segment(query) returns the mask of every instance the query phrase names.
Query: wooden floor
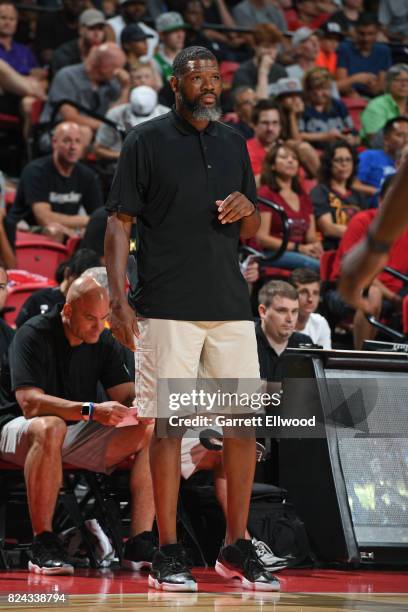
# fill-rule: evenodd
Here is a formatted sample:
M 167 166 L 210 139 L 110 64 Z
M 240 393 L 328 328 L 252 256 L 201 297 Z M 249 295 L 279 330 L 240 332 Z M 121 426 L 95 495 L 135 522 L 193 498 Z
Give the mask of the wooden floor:
M 279 612 L 337 612 L 349 610 L 355 612 L 408 612 L 408 596 L 395 595 L 337 594 L 303 594 L 283 593 L 279 594 L 251 593 L 235 594 L 206 593 L 190 594 L 149 592 L 145 594 L 102 595 L 71 595 L 67 605 L 39 605 L 29 604 L 13 605 L 5 602 L 0 604 L 0 608 L 9 610 L 20 609 L 44 610 L 56 612 L 66 609 L 70 612 L 93 612 L 119 610 L 128 612 L 151 609 L 155 612 L 172 610 L 178 612 L 197 610 L 199 612 L 262 612 L 266 611 Z
M 339 571 L 319 569 L 287 570 L 277 573 L 281 583 L 281 593 L 268 593 L 245 591 L 234 581 L 224 581 L 211 569 L 196 568 L 193 572 L 198 581 L 199 593 L 170 593 L 154 591 L 148 588 L 146 575 L 119 570 L 80 570 L 73 576 L 37 576 L 24 570 L 0 572 L 0 610 L 36 610 L 80 612 L 108 612 L 116 610 L 129 611 L 150 609 L 154 612 L 163 610 L 174 612 L 192 611 L 205 612 L 335 612 L 349 610 L 356 612 L 408 612 L 408 571 L 348 570 Z M 42 593 L 55 596 L 68 595 L 67 605 L 51 603 L 46 605 L 29 603 L 29 597 L 34 598 Z M 26 600 L 19 604 L 8 601 L 13 594 L 26 594 Z

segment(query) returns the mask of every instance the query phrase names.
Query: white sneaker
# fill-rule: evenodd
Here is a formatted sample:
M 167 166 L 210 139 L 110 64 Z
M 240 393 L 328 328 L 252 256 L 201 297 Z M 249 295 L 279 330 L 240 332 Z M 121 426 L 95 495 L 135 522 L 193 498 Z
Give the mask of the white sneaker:
M 255 549 L 257 557 L 267 570 L 275 572 L 285 568 L 289 565 L 287 559 L 275 556 L 273 552 L 265 542 L 256 540 L 255 538 L 252 538 L 252 543 Z

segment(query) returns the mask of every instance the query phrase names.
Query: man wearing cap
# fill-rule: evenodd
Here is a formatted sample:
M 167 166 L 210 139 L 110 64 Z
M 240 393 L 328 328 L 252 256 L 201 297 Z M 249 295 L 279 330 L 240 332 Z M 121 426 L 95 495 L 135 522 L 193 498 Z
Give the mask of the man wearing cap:
M 334 77 L 336 73 L 337 63 L 337 55 L 336 51 L 340 42 L 345 38 L 338 23 L 329 21 L 321 26 L 317 32 L 320 40 L 320 51 L 316 60 L 316 66 L 327 69 Z
M 176 12 L 165 12 L 156 19 L 155 25 L 160 37 L 160 44 L 157 52 L 154 57 L 155 64 L 165 83 L 172 74 L 172 64 L 177 54 L 184 48 L 185 38 L 185 31 L 189 26 L 184 21 L 181 15 Z
M 301 80 L 306 72 L 316 66 L 316 62 L 320 49 L 318 37 L 314 31 L 307 27 L 302 27 L 295 32 L 292 39 L 292 45 L 297 61 L 297 63 L 287 67 L 286 70 L 289 77 Z
M 137 64 L 139 62 L 148 60 L 147 54 L 148 50 L 148 40 L 154 37 L 153 35 L 145 32 L 139 24 L 135 23 L 131 23 L 123 29 L 120 36 L 121 46 L 127 57 L 127 65 L 130 66 Z
M 92 47 L 103 43 L 106 39 L 106 20 L 104 15 L 101 11 L 94 9 L 87 9 L 79 16 L 79 38 L 65 43 L 61 45 L 55 50 L 52 60 L 52 73 L 54 74 L 63 67 L 81 63 L 87 56 Z
M 142 85 L 133 89 L 130 96 L 129 103 L 116 106 L 108 111 L 106 118 L 117 124 L 117 126 L 126 132 L 132 127 L 159 116 L 171 110 L 164 105 L 158 104 L 158 97 L 156 91 L 150 87 Z M 123 140 L 119 131 L 103 123 L 98 129 L 95 140 L 95 153 L 99 159 L 115 161 L 119 158 Z
M 158 35 L 156 31 L 145 24 L 142 20 L 146 12 L 146 0 L 119 0 L 118 4 L 119 6 L 120 14 L 108 20 L 108 27 L 111 31 L 111 33 L 118 44 L 121 44 L 121 34 L 125 26 L 132 24 L 138 24 L 143 31 L 152 37 L 147 39 L 147 55 L 150 60 L 153 56 L 159 41 Z

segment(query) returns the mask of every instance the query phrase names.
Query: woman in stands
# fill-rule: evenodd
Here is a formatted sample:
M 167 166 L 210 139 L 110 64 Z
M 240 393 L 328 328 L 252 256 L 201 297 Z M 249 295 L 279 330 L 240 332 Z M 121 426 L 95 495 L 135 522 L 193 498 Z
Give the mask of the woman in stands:
M 358 137 L 354 129 L 353 122 L 344 103 L 340 100 L 333 97 L 333 77 L 326 68 L 315 67 L 306 73 L 303 84 L 305 108 L 302 115 L 298 121 L 299 133 L 300 138 L 318 148 L 323 148 L 325 144 L 341 139 L 353 145 L 358 144 Z
M 289 241 L 286 252 L 277 260 L 270 262 L 272 266 L 287 269 L 307 267 L 318 271 L 320 266 L 319 261 L 322 250 L 321 244 L 317 237 L 312 205 L 309 196 L 301 190 L 298 178 L 299 159 L 295 150 L 287 144 L 278 143 L 270 149 L 266 156 L 261 177 L 261 186 L 258 191 L 259 196 L 263 197 L 281 206 L 285 211 L 291 222 Z M 267 256 L 278 250 L 282 243 L 282 226 L 280 217 L 276 212 L 261 204 L 261 224 L 256 237 L 258 244 L 264 251 Z
M 357 157 L 353 148 L 344 141 L 338 141 L 327 147 L 322 156 L 321 161 L 319 183 L 310 193 L 313 204 L 314 214 L 317 221 L 317 226 L 323 235 L 323 245 L 325 250 L 336 249 L 343 235 L 350 220 L 358 211 L 369 207 L 366 197 L 352 187 L 357 167 Z

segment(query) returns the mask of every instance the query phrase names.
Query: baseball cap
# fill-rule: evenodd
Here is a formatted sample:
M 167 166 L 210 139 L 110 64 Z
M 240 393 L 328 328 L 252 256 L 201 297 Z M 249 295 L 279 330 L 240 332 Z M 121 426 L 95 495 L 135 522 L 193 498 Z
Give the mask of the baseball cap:
M 296 48 L 300 44 L 305 41 L 309 38 L 314 34 L 314 31 L 307 27 L 300 27 L 293 35 L 292 40 L 292 44 L 293 48 Z
M 172 32 L 173 31 L 190 27 L 189 24 L 185 23 L 180 13 L 171 11 L 173 12 L 167 12 L 162 14 L 156 19 L 155 24 L 155 29 L 160 33 Z
M 302 94 L 302 88 L 300 80 L 296 78 L 282 78 L 272 85 L 270 89 L 270 93 L 276 97 L 293 94 L 294 95 L 298 95 Z
M 318 33 L 323 35 L 326 36 L 335 36 L 339 38 L 340 39 L 344 39 L 344 34 L 342 31 L 339 23 L 332 21 L 333 22 L 327 21 L 326 23 L 322 24 L 319 28 Z
M 96 9 L 87 9 L 80 14 L 79 21 L 79 26 L 91 27 L 97 25 L 104 24 L 106 23 L 106 19 L 103 13 Z
M 148 86 L 143 85 L 133 89 L 130 95 L 130 105 L 132 114 L 139 116 L 145 116 L 150 115 L 153 111 L 157 104 L 158 99 L 157 92 L 152 88 Z
M 149 38 L 153 38 L 153 35 L 145 32 L 141 27 L 141 26 L 135 23 L 133 23 L 126 26 L 122 31 L 120 38 L 122 45 L 131 42 L 144 40 Z

